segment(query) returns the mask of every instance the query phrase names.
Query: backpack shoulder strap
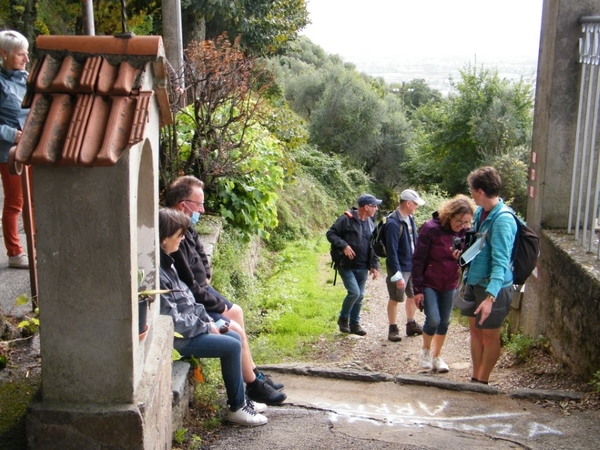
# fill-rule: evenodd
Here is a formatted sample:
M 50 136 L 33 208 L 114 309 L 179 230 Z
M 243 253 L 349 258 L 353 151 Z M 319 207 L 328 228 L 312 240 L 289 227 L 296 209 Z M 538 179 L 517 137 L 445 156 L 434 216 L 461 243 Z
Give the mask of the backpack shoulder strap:
M 347 209 L 344 213 L 347 217 L 352 218 L 353 218 L 353 216 L 352 211 L 348 210 Z
M 402 221 L 400 217 L 397 209 L 396 209 L 388 215 L 388 218 L 391 218 L 393 216 L 396 221 L 398 222 L 399 226 L 399 239 L 402 235 L 404 230 L 403 224 L 402 226 Z
M 491 233 L 493 230 L 493 226 L 497 218 L 502 214 L 508 213 L 512 216 L 515 221 L 517 226 L 517 230 L 515 236 L 515 240 L 518 237 L 521 226 L 521 221 L 513 210 L 505 206 L 494 216 L 489 228 L 490 233 L 488 233 L 486 239 L 491 239 Z M 516 246 L 514 244 L 511 254 L 511 260 L 514 260 L 516 250 Z

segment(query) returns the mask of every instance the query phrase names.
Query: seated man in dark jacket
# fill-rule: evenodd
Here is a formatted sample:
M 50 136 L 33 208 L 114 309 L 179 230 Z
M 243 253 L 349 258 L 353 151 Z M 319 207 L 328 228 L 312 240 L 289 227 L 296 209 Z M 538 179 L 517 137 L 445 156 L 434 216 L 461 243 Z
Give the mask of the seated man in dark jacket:
M 204 306 L 209 316 L 216 320 L 222 319 L 229 323 L 229 328 L 237 332 L 242 337 L 242 369 L 244 380 L 248 384 L 247 395 L 254 401 L 270 405 L 282 403 L 286 398 L 286 394 L 280 391 L 284 386 L 258 371 L 253 361 L 244 327 L 244 317 L 242 308 L 226 299 L 209 284 L 211 270 L 208 258 L 193 226 L 198 222 L 200 215 L 204 210 L 204 185 L 202 181 L 192 176 L 183 176 L 176 179 L 169 187 L 166 194 L 166 206 L 186 213 L 191 219 L 192 225 L 188 228 L 178 250 L 170 255 L 173 259 L 179 278 L 188 286 L 196 301 Z M 252 383 L 255 379 L 259 383 Z

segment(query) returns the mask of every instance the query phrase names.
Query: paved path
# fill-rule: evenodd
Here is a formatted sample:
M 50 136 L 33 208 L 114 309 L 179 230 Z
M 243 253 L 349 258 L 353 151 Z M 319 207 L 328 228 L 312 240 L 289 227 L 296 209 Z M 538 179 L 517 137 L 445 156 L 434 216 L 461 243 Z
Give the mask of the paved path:
M 8 268 L 8 259 L 3 239 L 3 230 L 0 222 L 0 235 L 2 239 L 0 242 L 0 311 L 4 314 L 18 315 L 31 311 L 31 302 L 27 306 L 19 307 L 14 306 L 15 300 L 21 294 L 31 295 L 29 279 L 29 272 L 26 270 Z M 21 223 L 20 232 L 20 236 L 22 244 L 26 249 L 26 239 Z M 0 189 L 0 217 L 2 212 L 2 207 L 4 200 L 4 194 L 2 189 Z
M 391 381 L 370 382 L 283 373 L 277 373 L 277 380 L 285 384 L 288 398 L 282 406 L 268 408 L 269 424 L 257 428 L 227 427 L 218 442 L 209 447 L 218 450 L 309 449 L 348 450 L 365 449 L 480 449 L 484 448 L 505 449 L 596 449 L 600 438 L 600 420 L 598 411 L 578 412 L 566 416 L 557 408 L 545 408 L 531 401 L 517 400 L 506 395 L 455 391 L 422 385 L 404 384 Z

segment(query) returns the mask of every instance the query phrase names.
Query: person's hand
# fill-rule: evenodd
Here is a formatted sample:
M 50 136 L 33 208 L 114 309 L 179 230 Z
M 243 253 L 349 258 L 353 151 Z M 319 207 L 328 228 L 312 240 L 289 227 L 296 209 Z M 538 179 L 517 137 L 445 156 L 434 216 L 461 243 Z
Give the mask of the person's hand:
M 405 282 L 403 278 L 400 279 L 396 281 L 396 285 L 397 289 L 401 289 L 399 290 L 405 289 Z
M 481 313 L 479 324 L 482 325 L 484 321 L 488 318 L 492 310 L 493 304 L 492 298 L 489 295 L 479 306 L 475 311 L 474 314 L 476 315 L 479 313 Z
M 220 334 L 219 328 L 216 326 L 214 322 L 211 322 L 210 327 L 210 333 L 215 334 Z
M 415 294 L 414 298 L 414 302 L 417 308 L 421 311 L 423 311 L 424 303 L 424 295 L 422 294 Z
M 370 272 L 372 275 L 372 279 L 375 280 L 377 279 L 379 275 L 379 271 L 376 269 L 371 269 Z
M 354 251 L 349 244 L 344 248 L 343 252 L 345 256 L 352 260 L 356 256 Z
M 19 143 L 22 136 L 22 132 L 21 130 L 17 130 L 14 143 Z
M 452 255 L 455 259 L 459 259 L 462 252 L 462 251 L 458 249 L 453 249 L 451 246 Z

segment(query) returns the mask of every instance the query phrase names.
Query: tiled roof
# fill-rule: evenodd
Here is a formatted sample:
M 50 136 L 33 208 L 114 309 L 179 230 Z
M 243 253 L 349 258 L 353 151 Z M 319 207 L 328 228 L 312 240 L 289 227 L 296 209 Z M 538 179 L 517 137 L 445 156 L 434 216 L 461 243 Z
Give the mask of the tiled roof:
M 28 89 L 23 105 L 31 108 L 14 159 L 23 164 L 48 164 L 78 166 L 113 166 L 123 153 L 134 145 L 142 141 L 152 105 L 152 97 L 156 96 L 161 127 L 172 122 L 166 87 L 167 74 L 164 64 L 164 51 L 161 36 L 149 36 L 124 38 L 109 36 L 39 36 L 37 46 L 40 57 L 34 63 L 28 79 Z

